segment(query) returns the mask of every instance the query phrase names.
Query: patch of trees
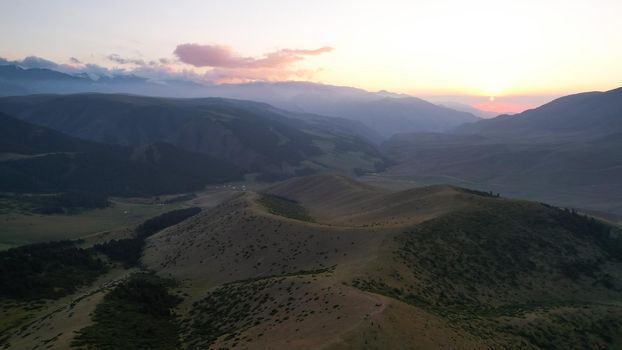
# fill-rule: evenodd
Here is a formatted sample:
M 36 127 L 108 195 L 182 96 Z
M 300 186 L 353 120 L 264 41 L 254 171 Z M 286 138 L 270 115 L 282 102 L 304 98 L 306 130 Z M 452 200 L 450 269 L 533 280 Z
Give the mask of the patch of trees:
M 500 193 L 493 193 L 493 191 L 487 191 L 489 192 L 484 191 L 474 190 L 473 189 L 461 188 L 462 191 L 467 193 L 484 197 L 495 198 L 496 198 L 500 197 Z
M 13 210 L 43 214 L 53 214 L 76 213 L 86 209 L 96 209 L 108 207 L 112 204 L 105 195 L 83 192 L 68 192 L 59 194 L 45 195 L 1 194 L 0 195 L 0 200 Z
M 198 207 L 190 207 L 192 208 L 187 208 L 170 211 L 147 220 L 136 228 L 136 232 L 137 236 L 145 238 L 165 228 L 175 225 L 197 214 L 202 210 Z
M 243 171 L 229 163 L 200 154 L 190 154 L 182 150 L 176 150 L 176 153 L 166 153 L 166 160 L 161 160 L 159 163 L 135 160 L 130 157 L 132 151 L 128 150 L 121 152 L 100 152 L 68 154 L 64 153 L 57 153 L 0 162 L 0 191 L 5 192 L 34 193 L 48 193 L 74 191 L 92 192 L 122 197 L 146 196 L 195 191 L 210 183 L 219 183 L 243 179 Z
M 169 293 L 169 288 L 173 286 L 173 281 L 164 279 L 149 273 L 132 274 L 129 279 L 115 287 L 96 308 L 93 317 L 93 324 L 79 331 L 72 344 L 75 348 L 100 349 L 132 349 L 175 350 L 181 348 L 178 336 L 178 327 L 176 317 L 171 310 L 182 300 L 178 297 Z
M 104 263 L 92 255 L 89 251 L 75 247 L 73 243 L 68 241 L 55 242 L 34 244 L 15 248 L 0 252 L 0 297 L 22 300 L 41 299 L 55 299 L 73 293 L 78 287 L 89 284 L 99 275 L 106 271 L 106 267 Z
M 612 231 L 612 227 L 594 218 L 577 212 L 576 210 L 567 208 L 563 209 L 552 207 L 554 210 L 554 217 L 556 222 L 565 229 L 570 232 L 578 238 L 596 243 L 597 245 L 611 256 L 619 261 L 622 261 L 622 236 L 616 234 Z
M 201 209 L 197 207 L 174 210 L 157 216 L 146 221 L 137 227 L 134 233 L 134 237 L 125 239 L 115 240 L 93 246 L 93 250 L 107 255 L 110 259 L 121 262 L 126 266 L 137 266 L 140 260 L 145 240 L 150 236 L 166 228 L 177 224 L 199 213 Z
M 296 201 L 283 197 L 265 193 L 261 193 L 259 201 L 273 214 L 293 219 L 304 221 L 313 222 L 314 220 L 309 214 L 307 210 Z

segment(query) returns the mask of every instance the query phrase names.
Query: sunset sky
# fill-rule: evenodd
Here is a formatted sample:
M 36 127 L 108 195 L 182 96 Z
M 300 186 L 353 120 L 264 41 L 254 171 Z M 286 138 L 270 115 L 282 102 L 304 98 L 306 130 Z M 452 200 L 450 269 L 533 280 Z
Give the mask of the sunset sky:
M 265 0 L 189 1 L 1 0 L 0 5 L 0 57 L 17 62 L 29 56 L 47 59 L 74 69 L 90 67 L 140 72 L 153 75 L 176 75 L 214 82 L 236 82 L 254 80 L 307 80 L 329 84 L 353 86 L 373 91 L 384 90 L 409 94 L 438 101 L 448 100 L 466 103 L 493 111 L 516 111 L 540 104 L 553 97 L 581 91 L 611 89 L 622 85 L 622 0 L 525 0 L 519 1 L 489 0 L 394 0 L 376 1 L 354 0 Z

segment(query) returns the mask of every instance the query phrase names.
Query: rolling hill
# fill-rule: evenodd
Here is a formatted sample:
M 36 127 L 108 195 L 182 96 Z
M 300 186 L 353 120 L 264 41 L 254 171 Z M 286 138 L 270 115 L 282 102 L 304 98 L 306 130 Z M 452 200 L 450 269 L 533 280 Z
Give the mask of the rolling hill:
M 586 348 L 614 348 L 619 340 L 622 312 L 615 300 L 619 298 L 622 269 L 620 231 L 577 214 L 541 204 L 506 199 L 459 188 L 444 186 L 390 192 L 338 176 L 316 176 L 285 181 L 265 191 L 286 200 L 285 205 L 260 200 L 265 194 L 246 193 L 175 228 L 151 237 L 142 262 L 162 275 L 189 282 L 187 293 L 192 296 L 181 304 L 183 340 L 204 346 L 258 348 L 268 346 L 308 348 L 447 348 L 553 348 L 580 343 Z M 303 210 L 307 213 L 303 218 L 291 214 Z M 209 318 L 210 309 L 223 318 Z M 249 305 L 236 305 L 236 300 L 246 300 Z
M 577 213 L 543 204 L 502 198 L 486 193 L 446 185 L 392 192 L 340 176 L 322 175 L 287 180 L 260 192 L 244 192 L 148 238 L 142 256 L 142 266 L 170 282 L 160 282 L 154 277 L 107 274 L 99 280 L 108 282 L 103 290 L 98 282 L 65 300 L 73 300 L 70 314 L 61 302 L 54 304 L 60 311 L 32 322 L 7 338 L 10 347 L 42 344 L 54 349 L 73 344 L 79 348 L 117 343 L 114 324 L 126 322 L 123 316 L 111 324 L 111 310 L 154 310 L 172 295 L 165 312 L 132 314 L 144 324 L 159 327 L 159 348 L 242 348 L 355 349 L 366 348 L 435 349 L 557 349 L 578 346 L 584 349 L 616 349 L 622 342 L 622 306 L 619 302 L 622 291 L 622 233 L 620 229 Z M 127 335 L 122 341 L 141 345 L 150 341 L 139 325 L 136 332 Z M 83 315 L 95 309 L 94 317 L 86 327 L 76 324 L 69 315 Z M 142 297 L 131 297 L 131 287 L 136 284 L 143 287 Z M 161 296 L 155 299 L 146 298 L 151 293 Z

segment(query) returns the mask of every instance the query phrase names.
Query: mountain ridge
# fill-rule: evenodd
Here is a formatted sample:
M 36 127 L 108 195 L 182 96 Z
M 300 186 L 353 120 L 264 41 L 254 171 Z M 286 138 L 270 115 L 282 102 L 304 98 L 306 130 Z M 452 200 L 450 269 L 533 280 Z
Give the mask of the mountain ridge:
M 112 93 L 130 93 L 149 96 L 194 98 L 207 96 L 259 101 L 267 103 L 286 110 L 336 117 L 362 122 L 368 127 L 378 132 L 384 138 L 389 137 L 398 132 L 428 131 L 433 132 L 446 131 L 460 124 L 479 119 L 472 114 L 433 104 L 415 97 L 383 92 L 369 92 L 358 88 L 328 85 L 308 82 L 255 82 L 240 84 L 203 84 L 187 81 L 153 81 L 137 76 L 104 76 L 96 80 L 84 75 L 77 76 L 46 69 L 39 69 L 35 71 L 26 70 L 16 66 L 0 66 L 0 95 L 16 95 L 44 93 L 74 93 L 89 92 Z M 57 85 L 54 84 L 53 76 L 58 76 Z

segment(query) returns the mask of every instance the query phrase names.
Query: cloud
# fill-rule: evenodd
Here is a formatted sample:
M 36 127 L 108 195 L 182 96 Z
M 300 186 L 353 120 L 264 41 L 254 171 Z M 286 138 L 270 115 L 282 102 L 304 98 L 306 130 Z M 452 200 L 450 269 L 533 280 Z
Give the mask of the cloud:
M 142 77 L 152 81 L 183 80 L 201 83 L 236 83 L 261 80 L 266 81 L 275 81 L 295 79 L 304 80 L 310 80 L 320 69 L 303 69 L 295 65 L 307 57 L 320 55 L 334 50 L 330 47 L 323 47 L 311 50 L 305 49 L 284 49 L 270 52 L 258 58 L 241 56 L 227 46 L 213 45 L 183 44 L 177 46 L 174 52 L 175 58 L 163 58 L 148 60 L 140 58 L 124 57 L 115 53 L 102 56 L 109 63 L 101 65 L 84 61 L 74 57 L 69 57 L 65 63 L 58 63 L 38 56 L 29 56 L 19 60 L 8 60 L 0 57 L 0 64 L 14 64 L 27 69 L 34 68 L 45 68 L 73 75 L 86 74 L 92 79 L 97 80 L 102 77 L 125 76 L 133 75 Z
M 90 65 L 84 65 L 77 59 L 73 57 L 69 58 L 69 64 L 58 63 L 38 56 L 28 56 L 20 60 L 14 60 L 12 61 L 0 58 L 0 64 L 7 64 L 16 65 L 26 69 L 47 69 L 69 74 L 75 74 L 88 72 L 85 67 Z M 108 68 L 101 67 L 100 71 Z
M 333 51 L 333 47 L 323 47 L 316 49 L 284 49 L 268 53 L 261 58 L 245 57 L 237 54 L 230 47 L 218 45 L 182 44 L 177 46 L 174 52 L 180 62 L 197 67 L 208 67 L 213 69 L 205 74 L 207 79 L 218 82 L 238 82 L 246 80 L 284 80 L 294 77 L 307 77 L 313 74 L 312 70 L 295 69 L 294 65 L 309 56 L 316 56 Z
M 106 56 L 106 58 L 111 61 L 116 63 L 125 65 L 126 64 L 131 64 L 141 66 L 147 65 L 145 61 L 141 59 L 138 59 L 124 58 L 117 54 L 113 54 Z
M 50 69 L 54 70 L 58 70 L 62 69 L 62 66 L 54 62 L 40 57 L 34 56 L 29 56 L 18 62 L 18 64 L 21 66 L 28 69 L 33 68 Z

